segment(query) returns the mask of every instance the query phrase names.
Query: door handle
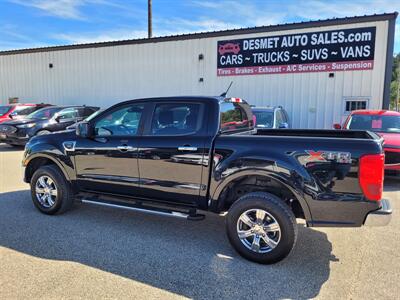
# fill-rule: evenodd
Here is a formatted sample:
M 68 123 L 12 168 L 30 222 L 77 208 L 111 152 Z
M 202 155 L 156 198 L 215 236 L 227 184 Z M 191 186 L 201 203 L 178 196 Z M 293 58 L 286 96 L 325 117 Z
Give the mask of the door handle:
M 132 151 L 133 149 L 133 147 L 132 146 L 124 145 L 120 145 L 122 146 L 117 146 L 117 149 L 122 152 Z
M 182 146 L 178 147 L 178 150 L 181 151 L 197 151 L 198 149 L 197 147 L 185 146 Z

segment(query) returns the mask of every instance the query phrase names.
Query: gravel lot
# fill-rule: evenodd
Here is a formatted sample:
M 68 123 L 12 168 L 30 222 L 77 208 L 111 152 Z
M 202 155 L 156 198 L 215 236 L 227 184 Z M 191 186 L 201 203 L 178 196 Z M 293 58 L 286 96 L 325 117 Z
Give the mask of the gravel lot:
M 343 229 L 338 228 L 320 229 L 310 229 L 299 223 L 299 238 L 295 249 L 287 259 L 277 264 L 269 266 L 258 265 L 240 258 L 230 246 L 225 235 L 224 217 L 208 214 L 204 221 L 196 222 L 82 205 L 78 205 L 69 213 L 55 217 L 42 215 L 33 207 L 27 185 L 22 182 L 22 173 L 20 167 L 22 151 L 0 144 L 0 299 L 45 298 L 149 298 L 194 298 L 199 299 L 222 298 L 226 299 L 239 298 L 278 299 L 287 298 L 304 299 L 309 298 L 332 299 L 398 299 L 400 287 L 400 181 L 386 180 L 385 197 L 390 198 L 395 211 L 390 225 L 386 227 Z

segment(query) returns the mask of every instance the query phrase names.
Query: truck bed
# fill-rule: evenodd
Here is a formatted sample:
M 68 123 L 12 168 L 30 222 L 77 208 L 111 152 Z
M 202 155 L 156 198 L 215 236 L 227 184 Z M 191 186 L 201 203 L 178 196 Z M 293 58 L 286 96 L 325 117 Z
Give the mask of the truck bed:
M 323 130 L 315 129 L 317 130 L 311 129 L 257 129 L 254 135 L 269 136 L 282 136 L 305 137 L 310 137 L 333 138 L 338 138 L 342 139 L 346 138 L 353 139 L 362 139 L 377 140 L 382 139 L 378 135 L 374 133 L 369 131 L 353 130 Z

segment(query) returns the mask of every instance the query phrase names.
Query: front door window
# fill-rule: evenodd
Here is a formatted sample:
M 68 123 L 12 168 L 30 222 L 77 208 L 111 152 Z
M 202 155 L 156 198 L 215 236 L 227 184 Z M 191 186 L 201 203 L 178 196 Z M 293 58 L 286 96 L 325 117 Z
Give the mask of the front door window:
M 140 104 L 141 105 L 131 105 L 111 112 L 103 117 L 95 123 L 95 135 L 100 137 L 109 136 L 132 136 L 137 134 L 140 122 L 140 119 L 144 109 L 144 105 Z

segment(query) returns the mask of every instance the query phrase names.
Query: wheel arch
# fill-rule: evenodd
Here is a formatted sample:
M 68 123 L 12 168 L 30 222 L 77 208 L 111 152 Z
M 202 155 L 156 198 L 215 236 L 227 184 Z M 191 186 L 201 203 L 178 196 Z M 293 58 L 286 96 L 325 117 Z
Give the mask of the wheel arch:
M 24 178 L 25 182 L 30 183 L 30 181 L 35 171 L 39 168 L 46 165 L 54 165 L 58 167 L 68 181 L 70 181 L 70 177 L 68 173 L 59 161 L 53 157 L 49 155 L 45 154 L 41 154 L 39 155 L 34 155 L 30 158 L 28 162 L 26 162 L 24 173 Z
M 224 180 L 217 187 L 211 197 L 211 210 L 222 211 L 226 210 L 243 195 L 246 193 L 257 191 L 262 191 L 270 193 L 287 200 L 289 205 L 297 217 L 303 217 L 307 222 L 312 221 L 311 213 L 306 200 L 302 197 L 302 192 L 292 186 L 277 174 L 273 172 L 270 173 L 263 170 L 247 170 L 235 173 Z M 238 188 L 245 186 L 254 188 L 244 189 L 242 194 L 237 194 Z

